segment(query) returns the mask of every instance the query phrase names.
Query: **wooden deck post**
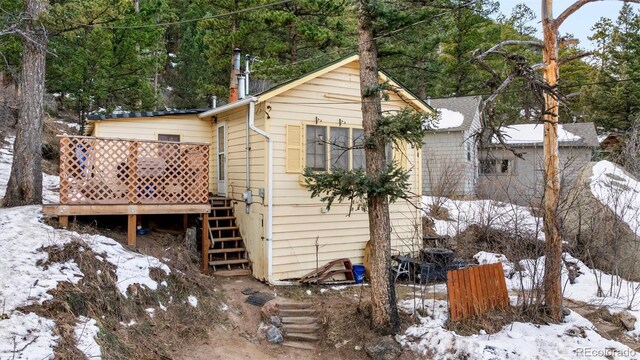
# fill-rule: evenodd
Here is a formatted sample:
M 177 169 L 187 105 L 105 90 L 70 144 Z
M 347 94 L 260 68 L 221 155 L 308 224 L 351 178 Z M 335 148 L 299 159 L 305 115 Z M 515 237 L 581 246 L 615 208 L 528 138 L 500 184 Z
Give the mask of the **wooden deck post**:
M 186 231 L 188 227 L 188 214 L 183 214 L 183 231 Z
M 209 224 L 209 214 L 205 212 L 202 216 L 202 268 L 205 273 L 208 269 L 208 253 L 210 245 L 209 240 L 209 232 L 208 228 Z
M 59 226 L 64 229 L 67 229 L 68 227 L 68 216 L 58 216 L 58 218 Z
M 128 245 L 131 247 L 135 248 L 136 244 L 136 226 L 137 216 L 134 214 L 129 214 L 128 217 L 128 230 L 127 235 Z

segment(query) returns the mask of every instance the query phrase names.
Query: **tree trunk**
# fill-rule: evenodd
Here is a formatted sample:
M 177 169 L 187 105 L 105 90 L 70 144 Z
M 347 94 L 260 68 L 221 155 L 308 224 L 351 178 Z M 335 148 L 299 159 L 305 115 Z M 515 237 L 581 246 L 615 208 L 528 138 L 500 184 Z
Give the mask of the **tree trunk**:
M 371 246 L 371 268 L 372 328 L 377 331 L 388 334 L 395 333 L 399 327 L 399 323 L 394 284 L 391 270 L 390 247 L 390 223 L 388 198 L 384 195 L 369 195 L 367 200 Z M 365 146 L 366 172 L 371 179 L 375 179 L 384 173 L 386 166 L 385 145 L 384 140 L 379 137 L 373 136 L 377 129 L 382 115 L 379 91 L 374 91 L 379 85 L 378 78 L 377 49 L 371 26 L 371 15 L 367 9 L 369 5 L 367 0 L 359 0 L 358 14 L 359 18 L 358 30 L 359 36 L 360 80 L 362 107 L 363 125 L 367 146 Z
M 560 187 L 557 128 L 558 124 L 558 101 L 555 95 L 547 93 L 545 97 L 544 136 L 543 148 L 544 152 L 545 186 L 544 199 L 545 267 L 544 281 L 545 301 L 551 317 L 558 322 L 562 320 L 561 262 L 562 250 L 562 243 L 558 213 Z M 544 78 L 552 88 L 556 86 L 559 73 L 557 64 L 558 42 L 557 34 L 558 30 L 552 14 L 552 0 L 542 0 L 542 20 L 544 40 L 543 51 L 543 61 L 546 66 L 544 70 Z
M 39 23 L 38 18 L 45 10 L 47 6 L 47 0 L 25 0 L 25 11 L 31 20 L 27 20 L 25 32 L 31 40 L 23 39 L 23 52 L 20 99 L 20 107 L 14 149 L 14 157 L 9 180 L 3 204 L 7 207 L 42 203 L 42 170 L 41 163 L 42 157 L 43 101 L 45 89 L 45 65 L 47 41 L 47 36 L 43 25 Z

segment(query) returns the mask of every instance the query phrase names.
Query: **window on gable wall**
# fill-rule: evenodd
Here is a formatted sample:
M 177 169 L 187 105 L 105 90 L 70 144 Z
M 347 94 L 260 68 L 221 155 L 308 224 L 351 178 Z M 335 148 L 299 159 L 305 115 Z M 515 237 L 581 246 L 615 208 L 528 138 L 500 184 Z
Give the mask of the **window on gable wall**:
M 310 168 L 315 171 L 322 171 L 327 170 L 326 165 L 326 159 L 327 153 L 326 144 L 327 146 L 326 135 L 327 128 L 324 126 L 312 126 L 310 125 L 306 127 L 306 167 Z
M 349 128 L 331 127 L 330 130 L 330 165 L 331 169 L 349 169 Z
M 287 173 L 302 173 L 304 168 L 308 168 L 314 171 L 325 171 L 335 169 L 365 169 L 364 129 L 346 126 L 301 125 L 287 124 L 286 129 L 286 147 L 285 156 L 286 160 L 285 167 Z M 388 165 L 397 161 L 401 167 L 408 167 L 408 159 L 405 152 L 399 150 L 390 142 L 384 147 Z M 303 140 L 301 134 L 305 135 Z
M 352 150 L 353 154 L 352 153 L 353 161 L 353 170 L 361 169 L 365 169 L 365 160 L 364 137 L 364 129 L 358 129 L 354 128 L 352 131 L 353 145 L 354 149 Z

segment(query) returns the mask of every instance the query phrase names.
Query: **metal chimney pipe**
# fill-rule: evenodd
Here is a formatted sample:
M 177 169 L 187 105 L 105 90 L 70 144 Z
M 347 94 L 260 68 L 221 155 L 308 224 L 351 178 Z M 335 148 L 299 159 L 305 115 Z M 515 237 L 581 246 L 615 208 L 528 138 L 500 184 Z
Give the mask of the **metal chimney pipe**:
M 250 65 L 251 57 L 248 53 L 245 56 L 245 73 L 244 71 L 246 85 L 245 83 L 245 95 L 248 95 L 250 92 L 250 86 L 249 88 L 250 80 Z
M 240 60 L 241 55 L 241 51 L 239 48 L 235 48 L 234 51 L 234 70 L 238 71 L 240 70 L 240 66 L 241 58 Z
M 244 99 L 246 96 L 246 91 L 245 87 L 246 85 L 245 78 L 243 74 L 239 74 L 237 80 L 238 78 L 238 99 Z
M 216 108 L 217 106 L 217 96 L 213 95 L 211 98 L 212 102 L 212 108 Z

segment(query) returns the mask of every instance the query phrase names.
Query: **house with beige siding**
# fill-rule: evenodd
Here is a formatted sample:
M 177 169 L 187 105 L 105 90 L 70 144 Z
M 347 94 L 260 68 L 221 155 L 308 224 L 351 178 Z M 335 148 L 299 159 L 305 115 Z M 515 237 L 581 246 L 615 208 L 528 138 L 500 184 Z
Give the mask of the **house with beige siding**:
M 221 275 L 250 271 L 256 278 L 275 283 L 302 276 L 334 259 L 349 258 L 352 263 L 362 263 L 369 232 L 367 213 L 354 211 L 350 214 L 349 203 L 332 204 L 330 211 L 319 199 L 312 199 L 303 179 L 303 170 L 308 167 L 318 171 L 330 171 L 334 168 L 358 168 L 364 165 L 364 154 L 361 150 L 338 151 L 337 145 L 356 145 L 362 136 L 362 123 L 358 56 L 353 56 L 332 63 L 316 71 L 261 93 L 244 97 L 237 101 L 204 111 L 183 113 L 152 113 L 135 116 L 97 117 L 89 119 L 87 133 L 91 136 L 170 141 L 184 141 L 210 144 L 209 191 L 212 196 L 212 211 L 203 224 L 210 236 L 203 240 L 206 260 L 211 270 Z M 421 213 L 414 205 L 421 203 L 417 197 L 411 201 L 402 200 L 391 204 L 392 244 L 395 251 L 403 254 L 417 251 L 421 241 L 420 227 Z M 426 114 L 433 109 L 380 71 L 379 80 L 395 87 L 382 102 L 383 111 L 399 111 L 406 106 Z M 418 148 L 391 148 L 393 160 L 411 170 L 411 193 L 422 194 L 422 154 Z
M 451 197 L 475 195 L 476 184 L 478 179 L 478 149 L 475 136 L 481 128 L 481 108 L 482 100 L 481 96 L 468 96 L 462 97 L 435 99 L 428 100 L 429 104 L 439 112 L 439 120 L 433 124 L 424 137 L 422 152 L 422 169 L 423 193 L 427 195 Z

